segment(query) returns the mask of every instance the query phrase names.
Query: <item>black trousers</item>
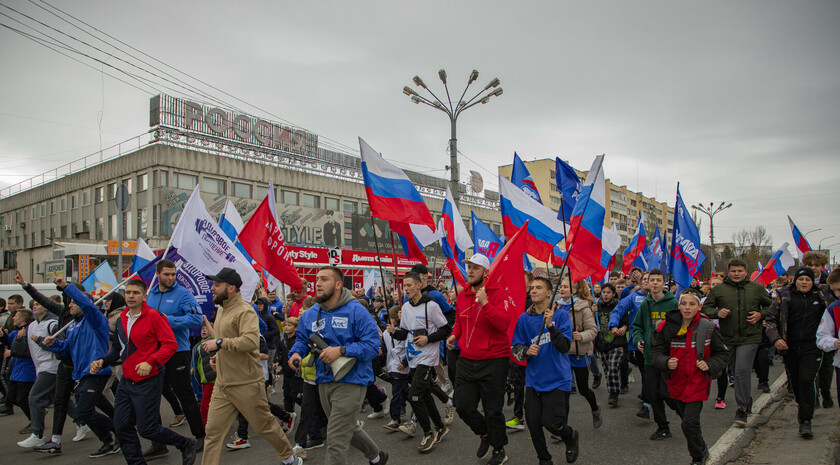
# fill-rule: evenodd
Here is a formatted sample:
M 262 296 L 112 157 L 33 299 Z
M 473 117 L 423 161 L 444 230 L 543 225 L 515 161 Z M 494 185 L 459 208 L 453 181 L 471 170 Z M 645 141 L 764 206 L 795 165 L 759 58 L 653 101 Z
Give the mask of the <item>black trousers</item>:
M 164 382 L 171 387 L 177 398 L 182 408 L 187 421 L 189 424 L 192 435 L 197 438 L 201 438 L 205 436 L 204 425 L 201 418 L 200 409 L 193 390 L 190 378 L 191 358 L 191 353 L 188 351 L 181 351 L 174 354 L 165 365 L 164 378 Z
M 833 361 L 836 351 L 825 352 L 819 369 L 818 376 L 819 389 L 822 396 L 825 397 L 831 398 L 831 390 L 832 380 L 834 373 Z
M 446 354 L 447 360 L 447 369 L 448 377 L 454 388 L 455 383 L 457 368 L 457 362 L 459 358 L 460 354 L 460 350 L 452 350 L 448 349 Z
M 519 365 L 511 360 L 509 364 L 510 366 L 508 379 L 513 388 L 513 393 L 514 401 L 513 410 L 515 418 L 524 419 L 525 386 L 525 372 L 526 366 Z
M 390 372 L 391 386 L 391 393 L 390 410 L 389 415 L 392 420 L 401 421 L 402 411 L 408 398 L 409 392 L 409 374 L 405 374 L 396 372 Z
M 380 390 L 378 386 L 375 381 L 368 385 L 366 389 L 366 395 L 365 400 L 371 405 L 375 412 L 379 412 L 383 410 L 384 406 L 383 405 L 387 398 L 387 394 Z
M 410 374 L 411 382 L 408 400 L 411 405 L 418 422 L 425 433 L 431 432 L 431 424 L 433 421 L 437 428 L 442 428 L 445 426 L 442 420 L 433 398 L 431 390 L 434 380 L 433 374 L 435 368 L 419 364 L 416 368 L 412 369 Z
M 785 353 L 783 357 L 790 383 L 793 388 L 795 399 L 798 404 L 798 419 L 800 423 L 812 420 L 816 401 L 816 380 L 822 358 L 824 353 L 815 345 L 797 348 L 792 347 Z
M 308 439 L 317 440 L 323 440 L 322 430 L 326 428 L 327 422 L 327 418 L 322 406 L 317 385 L 309 384 L 304 382 L 302 388 L 302 398 L 300 422 L 296 429 L 294 437 L 295 443 L 305 446 Z
M 628 355 L 630 363 L 634 364 L 639 370 L 641 378 L 641 386 L 640 392 L 645 402 L 649 402 L 645 396 L 645 391 L 644 389 L 646 374 L 644 358 L 644 354 L 642 351 L 635 350 L 629 351 Z
M 588 381 L 589 371 L 589 367 L 583 366 L 585 367 L 572 367 L 572 372 L 574 376 L 578 392 L 581 395 L 586 399 L 590 406 L 592 412 L 599 410 L 596 398 L 594 392 L 590 389 Z M 568 413 L 569 406 L 567 402 L 566 408 Z
M 163 375 L 159 374 L 136 383 L 125 378 L 120 381 L 115 401 L 115 411 L 114 424 L 124 457 L 128 465 L 134 465 L 145 464 L 138 435 L 159 444 L 171 445 L 183 450 L 188 444 L 188 439 L 160 425 L 159 416 L 148 412 L 158 412 L 160 408 L 160 402 L 163 383 Z
M 486 435 L 491 446 L 495 449 L 502 449 L 507 443 L 506 427 L 503 411 L 505 388 L 505 382 L 509 366 L 507 357 L 483 360 L 470 360 L 459 356 L 457 363 L 457 368 L 455 381 L 454 403 L 460 418 L 469 426 L 473 433 L 479 436 Z M 483 414 L 477 410 L 480 401 L 483 408 Z
M 79 382 L 75 390 L 76 404 L 76 413 L 79 422 L 89 426 L 99 440 L 106 444 L 113 443 L 111 432 L 113 429 L 113 423 L 111 418 L 96 411 L 96 406 L 100 399 L 110 376 L 108 375 L 89 375 L 83 377 Z
M 293 375 L 283 375 L 283 382 L 282 386 L 283 392 L 283 406 L 286 411 L 290 412 L 294 412 L 296 402 L 299 406 L 302 402 L 301 397 L 303 386 L 303 382 L 302 378 L 296 377 Z
M 21 408 L 27 418 L 30 419 L 30 411 L 28 399 L 30 391 L 34 383 L 32 382 L 28 382 L 10 381 L 8 390 L 6 395 L 6 399 L 9 410 L 13 410 L 13 406 L 17 406 Z
M 52 431 L 52 435 L 62 435 L 64 426 L 68 412 L 76 423 L 84 424 L 76 418 L 77 413 L 74 408 L 71 408 L 71 397 L 76 383 L 72 378 L 72 374 L 74 367 L 72 363 L 62 361 L 57 368 L 56 377 Z
M 677 401 L 670 398 L 665 374 L 651 365 L 644 365 L 645 375 L 643 381 L 644 385 L 643 387 L 645 400 L 650 404 L 654 419 L 658 427 L 667 427 L 669 424 L 665 410 L 665 403 L 673 410 L 678 411 Z
M 687 442 L 688 451 L 692 458 L 692 461 L 701 462 L 703 458 L 706 446 L 702 433 L 700 418 L 703 402 L 700 401 L 688 403 L 672 399 L 674 403 L 668 403 L 677 413 L 681 419 L 681 427 Z
M 528 386 L 525 390 L 525 421 L 530 433 L 532 442 L 539 460 L 551 460 L 552 457 L 547 448 L 543 428 L 563 439 L 567 444 L 571 444 L 574 432 L 572 428 L 567 425 L 567 416 L 570 392 L 556 390 L 545 392 L 539 392 Z
M 767 383 L 769 380 L 769 371 L 770 363 L 769 354 L 770 344 L 763 343 L 759 345 L 753 365 L 753 369 L 754 369 L 759 383 Z M 830 384 L 830 378 L 829 380 L 829 386 Z

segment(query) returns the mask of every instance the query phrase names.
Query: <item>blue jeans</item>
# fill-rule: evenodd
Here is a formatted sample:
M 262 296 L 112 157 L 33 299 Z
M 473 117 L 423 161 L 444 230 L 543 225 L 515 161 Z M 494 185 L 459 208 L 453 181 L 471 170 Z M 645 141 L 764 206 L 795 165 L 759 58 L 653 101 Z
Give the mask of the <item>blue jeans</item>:
M 120 381 L 115 398 L 115 411 L 114 424 L 125 460 L 130 465 L 145 464 L 138 435 L 154 442 L 173 446 L 183 450 L 189 443 L 188 439 L 160 425 L 159 420 L 160 401 L 163 383 L 163 375 L 159 374 L 138 382 L 124 378 Z
M 390 404 L 390 418 L 397 421 L 401 421 L 401 415 L 402 411 L 405 406 L 408 397 L 409 387 L 409 374 L 404 374 L 396 372 L 390 372 L 389 375 L 391 379 L 392 396 Z M 840 382 L 840 377 L 838 377 L 838 382 Z

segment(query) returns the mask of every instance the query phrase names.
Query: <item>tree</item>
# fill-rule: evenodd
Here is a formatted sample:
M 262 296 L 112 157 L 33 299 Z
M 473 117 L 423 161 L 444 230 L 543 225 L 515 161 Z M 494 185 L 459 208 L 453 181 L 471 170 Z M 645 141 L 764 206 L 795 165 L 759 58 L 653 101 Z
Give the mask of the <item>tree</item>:
M 769 260 L 773 252 L 773 239 L 764 226 L 760 225 L 751 230 L 744 228 L 732 234 L 732 241 L 734 245 L 733 256 L 744 259 L 747 263 L 750 270 L 755 269 L 758 261 L 765 263 Z

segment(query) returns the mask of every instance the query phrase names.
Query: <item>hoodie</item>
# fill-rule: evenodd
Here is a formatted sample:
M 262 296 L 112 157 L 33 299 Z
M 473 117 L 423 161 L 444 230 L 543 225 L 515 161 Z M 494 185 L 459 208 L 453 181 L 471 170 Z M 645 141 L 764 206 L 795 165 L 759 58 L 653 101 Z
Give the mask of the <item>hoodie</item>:
M 304 358 L 310 351 L 308 342 L 313 333 L 319 333 L 331 347 L 344 347 L 346 357 L 357 358 L 353 368 L 338 382 L 362 385 L 366 386 L 374 382 L 374 375 L 371 361 L 379 355 L 379 333 L 373 317 L 355 298 L 349 290 L 342 288 L 338 303 L 332 308 L 325 308 L 323 303 L 315 304 L 301 315 L 297 329 L 295 342 L 290 351 L 290 355 L 295 353 Z M 314 363 L 317 370 L 316 384 L 321 384 L 334 382 L 333 374 L 329 367 L 317 358 Z
M 777 289 L 777 295 L 766 315 L 767 328 L 766 333 L 771 343 L 775 343 L 779 339 L 784 339 L 789 347 L 799 349 L 814 348 L 817 343 L 817 331 L 826 309 L 830 305 L 814 283 L 814 273 L 810 268 L 804 267 L 796 270 L 794 282 L 788 287 Z M 805 276 L 811 279 L 812 284 L 810 290 L 803 292 L 798 291 L 796 287 L 796 278 Z
M 178 345 L 177 352 L 191 351 L 189 339 L 190 329 L 201 325 L 203 321 L 201 309 L 192 293 L 184 287 L 176 282 L 173 286 L 164 292 L 160 292 L 160 286 L 155 286 L 149 290 L 146 301 L 149 306 L 156 310 L 168 320 Z
M 265 339 L 269 350 L 275 350 L 277 347 L 277 342 L 280 336 L 281 331 L 276 320 L 271 313 L 270 306 L 268 299 L 264 297 L 260 297 L 255 302 L 254 307 L 263 323 L 265 324 L 266 328 L 265 330 L 261 332 Z M 257 303 L 263 303 L 263 310 L 261 313 L 257 309 Z
M 628 327 L 625 336 L 627 340 L 627 346 L 630 351 L 638 351 L 637 347 L 633 342 L 632 336 L 633 332 L 632 325 L 639 308 L 644 301 L 646 296 L 644 292 L 640 290 L 632 293 L 629 296 L 622 298 L 612 311 L 609 318 L 609 329 L 620 327 L 627 323 Z
M 470 286 L 457 295 L 456 310 L 457 314 L 452 332 L 460 350 L 460 356 L 470 360 L 485 360 L 510 357 L 511 353 L 510 339 L 508 335 L 508 329 L 515 323 L 514 314 L 517 310 L 509 307 L 508 293 L 502 288 L 485 286 L 488 300 L 487 305 L 481 305 L 476 299 L 476 293 Z
M 632 339 L 633 345 L 638 345 L 639 342 L 644 342 L 644 353 L 645 365 L 652 365 L 652 333 L 659 323 L 665 320 L 667 313 L 674 308 L 678 308 L 679 302 L 670 291 L 665 290 L 662 298 L 658 300 L 654 300 L 652 294 L 647 295 L 644 301 L 641 305 L 632 323 Z

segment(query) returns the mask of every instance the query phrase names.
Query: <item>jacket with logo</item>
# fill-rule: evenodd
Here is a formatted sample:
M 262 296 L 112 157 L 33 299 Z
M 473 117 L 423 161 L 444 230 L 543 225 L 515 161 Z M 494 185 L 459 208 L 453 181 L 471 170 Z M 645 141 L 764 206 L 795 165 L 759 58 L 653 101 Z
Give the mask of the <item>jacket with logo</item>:
M 510 357 L 511 352 L 510 339 L 508 335 L 508 330 L 515 322 L 514 314 L 520 315 L 511 305 L 511 300 L 504 289 L 485 286 L 488 301 L 486 305 L 481 305 L 476 299 L 476 294 L 470 286 L 458 294 L 456 305 L 457 314 L 452 332 L 460 350 L 460 356 L 470 360 L 485 360 L 499 358 Z
M 816 333 L 824 313 L 829 304 L 815 285 L 808 291 L 803 293 L 795 289 L 795 283 L 790 286 L 777 289 L 777 295 L 766 315 L 766 332 L 771 344 L 780 339 L 784 339 L 789 347 L 814 347 L 816 343 Z
M 129 334 L 128 325 L 130 308 L 126 308 L 120 316 L 110 351 L 103 358 L 103 368 L 115 364 L 118 360 L 122 360 L 123 376 L 130 381 L 138 382 L 156 376 L 163 368 L 165 364 L 177 350 L 177 342 L 170 326 L 166 318 L 143 301 L 141 312 L 133 324 Z M 152 368 L 146 376 L 137 375 L 137 366 L 143 362 L 148 363 Z

